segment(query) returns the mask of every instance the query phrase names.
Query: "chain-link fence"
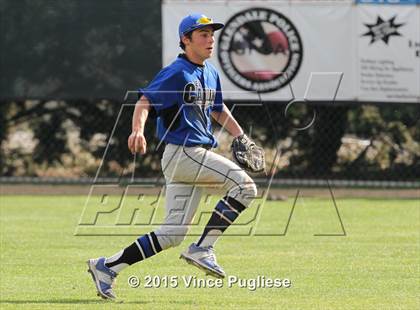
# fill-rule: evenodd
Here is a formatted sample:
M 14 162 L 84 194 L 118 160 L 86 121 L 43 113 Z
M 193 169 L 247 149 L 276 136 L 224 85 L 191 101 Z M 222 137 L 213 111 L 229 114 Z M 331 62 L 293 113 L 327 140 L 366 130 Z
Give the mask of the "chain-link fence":
M 267 160 L 267 176 L 256 176 L 262 178 L 274 176 L 274 184 L 316 184 L 321 180 L 345 181 L 345 185 L 418 186 L 420 177 L 420 107 L 416 105 L 328 104 L 296 104 L 285 113 L 286 103 L 272 103 L 256 102 L 244 104 L 227 103 L 247 134 L 265 148 Z M 129 180 L 153 180 L 161 176 L 160 159 L 163 149 L 156 137 L 154 119 L 148 119 L 146 126 L 146 136 L 148 140 L 148 154 L 135 157 L 127 149 L 127 138 L 130 134 L 133 102 L 126 104 L 104 100 L 95 102 L 69 101 L 29 101 L 2 103 L 2 126 L 1 163 L 2 181 L 18 182 L 34 180 L 48 182 L 91 182 L 95 179 L 102 182 L 121 182 Z M 230 158 L 231 137 L 215 124 L 215 130 L 219 143 L 217 151 Z M 312 125 L 302 130 L 307 123 Z
M 134 158 L 127 149 L 127 138 L 130 133 L 133 105 L 123 105 L 118 99 L 124 95 L 124 90 L 146 85 L 161 67 L 161 1 L 81 1 L 23 0 L 19 1 L 1 0 L 0 5 L 1 33 L 0 82 L 0 166 L 1 182 L 59 182 L 64 183 L 121 182 L 130 178 L 139 181 L 161 177 L 160 164 L 161 148 L 156 149 L 158 142 L 154 136 L 155 126 L 152 120 L 147 122 L 148 154 Z M 271 103 L 255 101 L 242 104 L 227 102 L 233 113 L 248 134 L 266 149 L 267 157 L 267 176 L 257 176 L 263 179 L 273 176 L 273 184 L 301 184 L 316 185 L 327 178 L 338 184 L 380 186 L 419 186 L 420 172 L 420 104 L 412 104 L 314 103 L 310 104 L 300 103 L 290 106 L 286 113 L 287 102 Z M 215 125 L 220 142 L 217 151 L 230 157 L 230 138 Z

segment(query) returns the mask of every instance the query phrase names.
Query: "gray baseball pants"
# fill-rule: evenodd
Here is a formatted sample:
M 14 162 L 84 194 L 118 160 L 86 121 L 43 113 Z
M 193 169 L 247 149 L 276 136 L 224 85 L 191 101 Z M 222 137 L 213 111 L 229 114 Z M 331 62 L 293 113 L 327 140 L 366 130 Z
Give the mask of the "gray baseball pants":
M 198 207 L 201 197 L 203 188 L 208 187 L 220 187 L 227 191 L 227 196 L 232 197 L 247 208 L 257 194 L 257 189 L 255 184 L 251 177 L 235 163 L 224 157 L 202 147 L 186 147 L 181 145 L 167 144 L 161 161 L 162 167 L 166 182 L 166 215 L 164 224 L 155 231 L 157 237 L 162 249 L 166 249 L 170 247 L 179 245 L 185 238 Z

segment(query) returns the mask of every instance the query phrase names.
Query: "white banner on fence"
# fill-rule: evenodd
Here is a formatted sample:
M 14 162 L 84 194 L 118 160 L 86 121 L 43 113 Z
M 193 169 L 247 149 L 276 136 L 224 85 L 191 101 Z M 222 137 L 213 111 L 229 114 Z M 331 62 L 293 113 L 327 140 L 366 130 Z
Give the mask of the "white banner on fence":
M 409 5 L 358 5 L 357 9 L 358 57 L 358 96 L 360 100 L 379 101 L 396 101 L 406 102 L 419 101 L 420 93 L 420 37 L 419 8 Z
M 276 101 L 297 98 L 304 98 L 308 100 L 342 100 L 412 102 L 420 102 L 420 7 L 413 5 L 354 5 L 354 1 L 281 1 L 195 1 L 165 0 L 162 5 L 163 41 L 163 64 L 167 65 L 172 62 L 179 52 L 178 24 L 183 17 L 193 12 L 199 12 L 225 24 L 225 28 L 216 32 L 216 52 L 210 61 L 218 68 L 223 84 L 224 98 L 234 100 L 255 99 L 255 92 L 261 93 L 264 100 Z

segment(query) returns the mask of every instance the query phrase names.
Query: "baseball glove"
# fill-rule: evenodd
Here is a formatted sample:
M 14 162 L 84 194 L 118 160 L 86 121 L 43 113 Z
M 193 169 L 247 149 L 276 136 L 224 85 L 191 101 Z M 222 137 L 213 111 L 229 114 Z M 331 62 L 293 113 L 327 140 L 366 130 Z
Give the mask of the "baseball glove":
M 254 173 L 261 172 L 265 170 L 265 153 L 263 148 L 257 146 L 250 138 L 244 134 L 237 137 L 233 140 L 231 148 L 232 148 L 233 157 L 240 167 L 250 172 Z

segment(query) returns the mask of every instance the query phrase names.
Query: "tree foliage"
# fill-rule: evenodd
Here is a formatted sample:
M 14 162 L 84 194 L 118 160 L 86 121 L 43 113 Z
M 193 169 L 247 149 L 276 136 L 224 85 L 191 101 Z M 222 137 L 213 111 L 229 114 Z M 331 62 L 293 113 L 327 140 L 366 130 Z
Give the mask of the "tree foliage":
M 153 176 L 159 171 L 161 148 L 156 151 L 157 141 L 153 139 L 155 127 L 150 120 L 146 130 L 149 151 L 146 156 L 137 157 L 135 164 L 126 144 L 131 130 L 132 106 L 123 106 L 123 98 L 127 90 L 134 90 L 147 84 L 161 67 L 161 30 L 160 1 L 107 0 L 95 1 L 63 0 L 0 0 L 0 51 L 0 171 L 5 175 L 37 175 L 37 171 L 30 166 L 50 167 L 55 165 L 67 167 L 79 165 L 87 168 L 76 170 L 74 174 L 80 176 L 87 173 L 92 177 L 95 173 L 86 162 L 87 158 L 93 159 L 92 169 L 97 169 L 106 150 L 100 176 L 128 176 L 137 164 L 137 176 Z M 273 149 L 281 144 L 282 153 L 287 155 L 288 165 L 277 174 L 281 177 L 324 177 L 332 175 L 349 178 L 391 178 L 416 179 L 420 173 L 420 105 L 350 105 L 344 106 L 296 105 L 285 114 L 285 103 L 257 103 L 257 106 L 236 106 L 233 113 L 247 133 L 267 148 Z M 21 126 L 31 131 L 34 147 L 30 154 L 5 146 L 8 135 Z M 317 116 L 314 125 L 305 130 L 295 129 L 311 120 L 314 110 Z M 354 150 L 343 142 L 345 137 L 353 137 L 356 146 Z M 18 168 L 16 162 L 23 162 L 23 168 Z M 136 102 L 131 96 L 129 103 Z M 77 145 L 68 142 L 75 140 Z
M 133 90 L 147 83 L 161 67 L 160 54 L 161 44 L 160 1 L 137 1 L 127 0 L 115 1 L 111 0 L 91 1 L 68 0 L 64 1 L 46 0 L 30 0 L 8 1 L 2 0 L 0 7 L 0 13 L 2 29 L 0 43 L 2 48 L 0 86 L 1 98 L 40 99 L 96 99 L 101 98 L 121 100 L 127 89 Z

